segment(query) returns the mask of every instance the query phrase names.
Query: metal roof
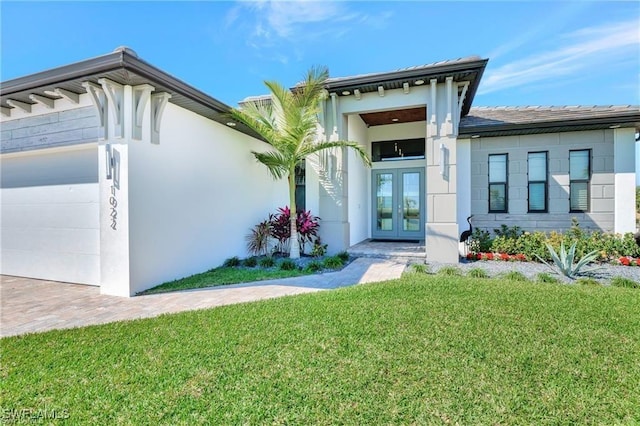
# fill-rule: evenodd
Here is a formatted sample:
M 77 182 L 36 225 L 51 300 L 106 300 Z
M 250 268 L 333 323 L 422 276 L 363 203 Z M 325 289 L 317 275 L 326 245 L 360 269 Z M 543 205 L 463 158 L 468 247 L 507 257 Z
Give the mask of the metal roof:
M 634 105 L 624 106 L 534 106 L 512 107 L 473 107 L 467 116 L 462 118 L 459 129 L 459 136 L 501 136 L 542 133 L 588 130 L 624 127 L 640 128 L 640 106 Z
M 29 98 L 29 94 L 36 94 L 51 99 L 58 99 L 44 92 L 51 91 L 55 88 L 62 88 L 78 94 L 87 92 L 81 82 L 90 81 L 96 83 L 99 78 L 106 78 L 121 84 L 136 85 L 147 83 L 153 85 L 157 92 L 166 92 L 172 95 L 170 102 L 225 125 L 230 120 L 227 114 L 231 107 L 140 59 L 134 51 L 128 48 L 118 48 L 112 53 L 64 66 L 51 69 L 0 83 L 0 104 L 4 107 L 11 107 L 6 103 L 7 99 L 13 99 L 29 104 L 36 103 Z M 240 123 L 231 128 L 252 136 L 258 137 L 252 130 Z
M 444 82 L 446 77 L 451 76 L 457 81 L 469 81 L 470 85 L 463 104 L 462 115 L 466 115 L 469 111 L 488 60 L 475 56 L 471 56 L 454 60 L 444 61 L 387 72 L 365 74 L 347 77 L 329 78 L 326 83 L 326 89 L 330 92 L 335 93 L 339 96 L 346 96 L 341 93 L 348 90 L 351 94 L 357 88 L 361 93 L 376 92 L 380 86 L 387 90 L 403 88 L 403 84 L 407 83 L 411 86 L 416 86 L 416 81 L 423 80 L 423 84 L 427 84 L 430 79 L 437 79 L 439 84 Z

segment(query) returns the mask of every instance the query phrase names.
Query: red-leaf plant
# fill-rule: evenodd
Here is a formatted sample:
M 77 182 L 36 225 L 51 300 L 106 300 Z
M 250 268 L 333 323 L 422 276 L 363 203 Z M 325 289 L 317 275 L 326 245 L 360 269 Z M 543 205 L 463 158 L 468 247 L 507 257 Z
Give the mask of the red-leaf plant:
M 296 217 L 296 224 L 301 252 L 304 252 L 305 243 L 310 242 L 318 236 L 319 224 L 320 218 L 312 215 L 310 211 L 298 210 Z M 281 252 L 285 252 L 290 238 L 290 224 L 289 220 L 290 214 L 290 210 L 288 206 L 282 208 L 278 208 L 278 213 L 274 215 L 270 215 L 272 237 L 278 241 L 279 249 Z

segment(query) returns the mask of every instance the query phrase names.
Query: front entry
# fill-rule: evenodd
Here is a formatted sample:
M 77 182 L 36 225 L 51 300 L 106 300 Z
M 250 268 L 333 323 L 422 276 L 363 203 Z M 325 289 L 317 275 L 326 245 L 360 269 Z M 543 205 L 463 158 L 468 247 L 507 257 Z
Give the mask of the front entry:
M 378 169 L 372 171 L 373 207 L 372 238 L 377 239 L 414 240 L 423 240 L 425 236 L 424 226 L 425 222 L 424 213 L 425 209 L 424 194 L 424 168 L 407 168 L 405 169 Z

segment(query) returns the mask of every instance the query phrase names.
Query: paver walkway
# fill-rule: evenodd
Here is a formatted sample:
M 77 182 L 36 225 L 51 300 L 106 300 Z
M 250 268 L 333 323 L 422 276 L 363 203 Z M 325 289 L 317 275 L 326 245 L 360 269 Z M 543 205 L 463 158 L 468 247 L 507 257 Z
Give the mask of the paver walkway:
M 337 288 L 362 283 L 381 281 L 400 278 L 406 263 L 386 259 L 358 258 L 342 270 L 337 272 L 200 289 L 127 298 L 101 295 L 98 287 L 61 283 L 24 278 L 4 276 L 0 277 L 1 312 L 0 317 L 0 337 L 56 329 L 71 328 L 131 319 L 153 317 L 163 314 L 198 309 Z

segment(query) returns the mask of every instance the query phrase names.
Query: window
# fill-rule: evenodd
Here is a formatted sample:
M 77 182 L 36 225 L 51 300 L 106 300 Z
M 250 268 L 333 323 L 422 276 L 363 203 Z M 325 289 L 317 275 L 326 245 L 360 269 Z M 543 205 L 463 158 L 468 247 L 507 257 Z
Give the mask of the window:
M 372 161 L 376 162 L 383 161 L 391 161 L 404 160 L 421 159 L 425 159 L 425 138 L 415 139 L 387 141 L 372 142 Z
M 569 162 L 570 192 L 570 212 L 585 212 L 589 211 L 589 183 L 591 171 L 591 166 L 590 162 L 591 154 L 591 150 L 576 150 L 570 152 Z
M 534 152 L 528 154 L 528 212 L 547 212 L 547 152 Z
M 489 212 L 500 213 L 498 212 L 506 213 L 508 210 L 507 185 L 507 172 L 508 154 L 494 154 L 489 156 Z

